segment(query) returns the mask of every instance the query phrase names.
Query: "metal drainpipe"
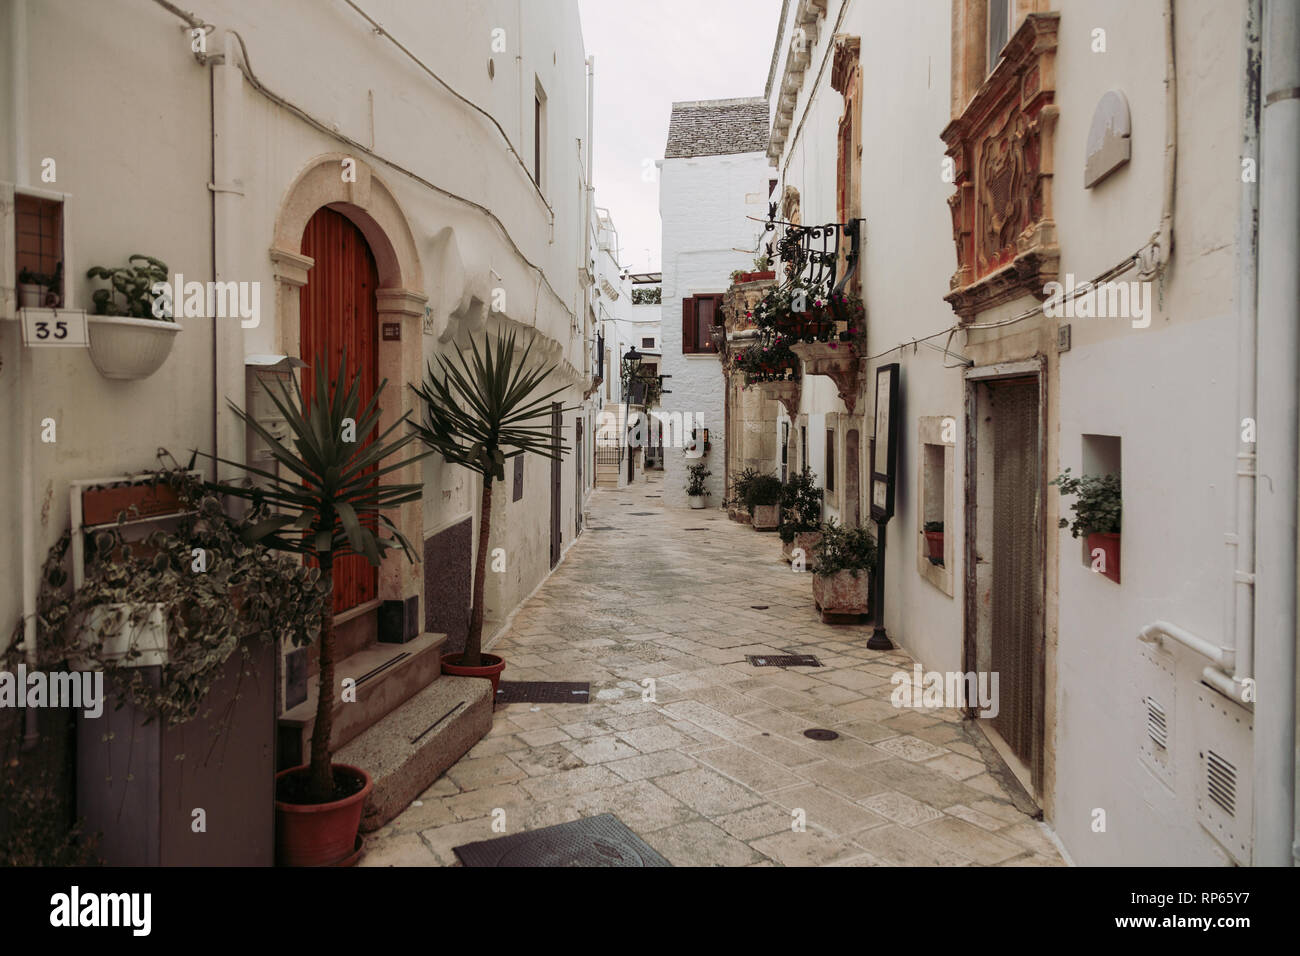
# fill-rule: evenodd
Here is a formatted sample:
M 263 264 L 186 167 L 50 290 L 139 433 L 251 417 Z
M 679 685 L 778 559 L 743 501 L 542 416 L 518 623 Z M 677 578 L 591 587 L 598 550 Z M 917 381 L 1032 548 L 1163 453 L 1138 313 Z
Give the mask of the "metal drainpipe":
M 19 441 L 21 448 L 20 480 L 21 500 L 20 517 L 22 605 L 25 655 L 28 668 L 33 671 L 38 667 L 36 621 L 38 584 L 35 519 L 34 416 L 31 389 L 35 380 L 32 372 L 30 352 L 19 339 L 17 365 L 21 410 Z M 27 145 L 27 97 L 28 77 L 27 50 L 27 0 L 12 0 L 10 11 L 10 66 L 13 166 L 14 182 L 21 186 L 29 185 Z M 36 708 L 26 708 L 24 715 L 24 734 L 20 750 L 29 752 L 40 741 Z
M 1256 422 L 1258 312 L 1257 308 L 1259 187 L 1257 176 L 1241 183 L 1237 234 L 1236 295 L 1238 344 L 1237 381 L 1237 444 L 1231 521 L 1226 535 L 1232 596 L 1226 612 L 1225 633 L 1233 655 L 1226 669 L 1233 673 L 1231 681 L 1224 681 L 1221 669 L 1206 667 L 1204 677 L 1237 700 L 1242 700 L 1243 681 L 1253 675 L 1254 660 L 1255 568 L 1255 529 L 1257 505 L 1256 441 L 1243 439 L 1247 421 Z M 1259 100 L 1262 0 L 1247 0 L 1244 25 L 1244 67 L 1241 77 L 1241 157 L 1259 157 Z
M 1257 606 L 1255 660 L 1258 679 L 1254 731 L 1255 865 L 1294 865 L 1295 817 L 1297 514 L 1297 466 L 1300 461 L 1300 422 L 1297 415 L 1297 385 L 1300 380 L 1300 240 L 1300 182 L 1296 146 L 1300 141 L 1300 6 L 1293 0 L 1268 0 L 1264 8 L 1260 174 L 1258 382 L 1259 407 L 1268 411 L 1259 421 L 1259 519 L 1257 523 Z

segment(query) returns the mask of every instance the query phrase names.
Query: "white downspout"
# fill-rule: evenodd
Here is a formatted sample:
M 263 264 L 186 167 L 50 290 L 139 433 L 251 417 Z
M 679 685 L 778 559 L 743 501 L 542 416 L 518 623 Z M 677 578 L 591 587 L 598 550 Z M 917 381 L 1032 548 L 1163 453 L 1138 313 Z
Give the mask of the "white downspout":
M 585 209 L 582 226 L 584 256 L 583 267 L 587 269 L 591 260 L 591 220 L 594 202 L 593 163 L 594 149 L 594 91 L 595 55 L 590 55 L 586 58 L 587 76 L 587 128 L 586 151 L 586 184 Z M 584 330 L 584 344 L 590 360 L 590 349 L 586 339 L 588 304 L 592 294 L 591 287 L 587 287 L 582 305 L 582 326 Z M 591 275 L 593 285 L 596 280 L 595 269 Z
M 223 36 L 222 57 L 212 65 L 212 107 L 213 181 L 209 187 L 213 194 L 213 279 L 218 282 L 234 280 L 239 264 L 239 244 L 241 235 L 240 204 L 244 193 L 239 161 L 242 147 L 242 90 L 243 76 L 237 57 L 238 41 L 233 31 L 227 30 Z M 223 331 L 220 319 L 214 318 L 214 455 L 233 460 L 244 460 L 243 431 L 224 405 L 228 396 L 243 405 L 242 388 L 231 388 L 240 384 L 243 365 L 243 334 L 235 319 L 227 319 L 228 328 Z M 219 478 L 231 478 L 221 470 L 228 467 L 213 463 Z
M 1258 258 L 1259 188 L 1257 177 L 1244 177 L 1240 187 L 1235 288 L 1238 341 L 1237 372 L 1237 444 L 1231 520 L 1225 537 L 1228 553 L 1231 594 L 1224 628 L 1232 654 L 1221 670 L 1206 668 L 1204 677 L 1239 702 L 1243 699 L 1244 681 L 1254 675 L 1255 564 L 1255 526 L 1257 518 L 1257 443 L 1247 429 L 1257 422 Z M 1242 124 L 1240 156 L 1259 160 L 1259 137 L 1260 27 L 1262 0 L 1246 0 L 1241 93 Z M 1224 670 L 1233 673 L 1231 681 L 1224 681 Z
M 24 635 L 23 641 L 27 667 L 34 671 L 38 668 L 37 606 L 38 582 L 35 520 L 36 502 L 33 448 L 35 425 L 31 387 L 34 377 L 31 367 L 31 351 L 19 342 L 17 387 L 21 397 L 21 415 L 19 421 L 19 440 L 21 447 L 20 481 L 22 608 Z M 27 145 L 28 64 L 27 59 L 27 0 L 12 0 L 10 7 L 10 72 L 13 176 L 17 186 L 30 186 Z M 26 708 L 24 716 L 24 733 L 21 750 L 32 750 L 40 739 L 36 708 Z
M 1297 468 L 1300 461 L 1300 420 L 1297 413 L 1297 384 L 1300 380 L 1300 210 L 1300 173 L 1295 146 L 1300 142 L 1300 6 L 1293 0 L 1267 0 L 1264 10 L 1261 125 L 1258 302 L 1258 407 L 1268 411 L 1259 420 L 1258 443 L 1259 466 L 1257 539 L 1255 672 L 1258 678 L 1254 728 L 1254 865 L 1293 866 L 1295 834 L 1297 579 Z

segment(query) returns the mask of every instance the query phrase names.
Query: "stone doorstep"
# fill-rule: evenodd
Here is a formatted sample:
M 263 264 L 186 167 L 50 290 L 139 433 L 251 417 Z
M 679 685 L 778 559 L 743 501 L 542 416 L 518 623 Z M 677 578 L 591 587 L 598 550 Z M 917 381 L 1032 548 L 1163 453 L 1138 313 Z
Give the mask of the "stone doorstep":
M 441 650 L 447 638 L 445 634 L 423 633 L 405 644 L 373 644 L 335 664 L 336 689 L 331 748 L 336 751 L 439 678 L 441 671 Z M 280 748 L 291 755 L 296 742 L 300 763 L 305 762 L 310 751 L 310 739 L 314 727 L 318 697 L 318 679 L 313 675 L 310 681 L 307 699 L 282 715 L 278 720 Z M 356 702 L 343 702 L 340 690 L 343 678 L 357 679 L 403 652 L 411 655 L 356 686 Z
M 360 829 L 364 832 L 375 831 L 393 819 L 487 734 L 493 722 L 493 695 L 489 679 L 445 675 L 397 708 L 333 755 L 335 762 L 357 766 L 366 771 L 373 779 L 373 789 L 364 806 Z M 430 730 L 431 726 L 463 700 L 464 704 Z

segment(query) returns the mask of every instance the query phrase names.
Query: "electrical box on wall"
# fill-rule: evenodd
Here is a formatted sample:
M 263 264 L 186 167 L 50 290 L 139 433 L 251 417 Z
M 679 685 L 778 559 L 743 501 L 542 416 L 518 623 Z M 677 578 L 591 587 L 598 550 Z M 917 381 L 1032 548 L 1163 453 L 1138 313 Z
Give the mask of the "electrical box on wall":
M 1253 713 L 1203 683 L 1196 688 L 1196 746 L 1198 757 L 1196 800 L 1198 821 L 1232 857 L 1240 865 L 1251 865 L 1253 834 Z

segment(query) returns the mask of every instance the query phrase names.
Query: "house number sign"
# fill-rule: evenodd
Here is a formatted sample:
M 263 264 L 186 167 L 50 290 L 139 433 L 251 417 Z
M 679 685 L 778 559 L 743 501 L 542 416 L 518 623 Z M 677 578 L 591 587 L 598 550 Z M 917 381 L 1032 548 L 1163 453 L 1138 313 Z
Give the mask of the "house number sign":
M 89 347 L 89 342 L 86 315 L 82 310 L 33 309 L 25 308 L 21 310 L 23 339 L 24 345 L 30 347 Z

